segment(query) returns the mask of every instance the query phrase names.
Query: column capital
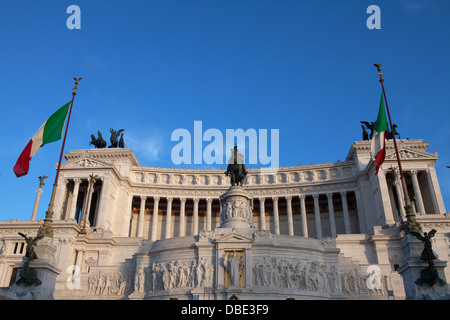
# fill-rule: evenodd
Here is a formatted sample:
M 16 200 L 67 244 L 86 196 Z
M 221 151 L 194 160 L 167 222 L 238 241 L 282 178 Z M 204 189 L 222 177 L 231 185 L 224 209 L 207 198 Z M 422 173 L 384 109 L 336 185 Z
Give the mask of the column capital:
M 275 203 L 276 202 L 278 201 L 278 197 L 274 197 L 276 196 L 272 197 L 272 199 Z
M 260 203 L 266 202 L 265 201 L 266 198 L 265 197 L 260 197 L 258 198 Z
M 81 183 L 81 179 L 79 178 L 74 178 L 73 180 L 75 184 L 80 184 Z
M 141 201 L 145 201 L 147 198 L 147 196 L 143 195 L 140 196 Z
M 173 197 L 168 197 L 165 199 L 169 202 L 172 202 L 173 201 Z
M 198 198 L 193 198 L 193 200 L 196 204 L 197 203 L 201 200 Z
M 332 198 L 333 194 L 332 192 L 327 192 L 326 194 L 327 198 Z
M 346 196 L 347 192 L 348 191 L 340 191 L 340 195 L 343 197 L 344 196 Z
M 208 203 L 212 203 L 213 199 L 211 198 L 206 198 L 206 200 Z
M 315 199 L 318 199 L 319 198 L 319 194 L 314 194 L 311 196 Z
M 285 196 L 285 197 L 287 201 L 291 201 L 292 200 L 292 196 Z
M 183 197 L 178 199 L 180 199 L 180 202 L 186 202 L 186 198 Z
M 305 199 L 306 197 L 306 195 L 302 194 L 300 194 L 299 197 L 301 199 Z
M 417 176 L 418 172 L 418 170 L 414 169 L 409 171 L 413 176 Z
M 154 196 L 153 198 L 155 202 L 159 202 L 160 198 L 159 196 Z

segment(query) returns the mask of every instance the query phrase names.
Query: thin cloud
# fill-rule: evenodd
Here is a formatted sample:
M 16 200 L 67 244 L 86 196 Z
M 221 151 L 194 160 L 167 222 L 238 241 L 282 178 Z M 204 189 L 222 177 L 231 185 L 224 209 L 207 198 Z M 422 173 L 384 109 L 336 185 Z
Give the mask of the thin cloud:
M 423 10 L 425 6 L 425 2 L 421 2 L 411 3 L 411 1 L 406 2 L 404 1 L 403 5 L 403 9 L 407 11 L 412 11 L 416 12 L 421 11 Z
M 132 149 L 141 165 L 145 166 L 147 162 L 151 167 L 156 163 L 161 162 L 160 154 L 162 149 L 164 145 L 164 140 L 159 133 L 153 132 L 154 133 L 141 134 L 137 135 L 133 132 L 129 131 L 124 133 L 125 147 Z
M 419 13 L 426 11 L 431 12 L 437 12 L 442 11 L 443 7 L 443 6 L 447 6 L 449 2 L 448 0 L 426 0 L 428 1 L 420 0 L 404 0 L 401 2 L 403 10 L 410 12 L 414 12 Z

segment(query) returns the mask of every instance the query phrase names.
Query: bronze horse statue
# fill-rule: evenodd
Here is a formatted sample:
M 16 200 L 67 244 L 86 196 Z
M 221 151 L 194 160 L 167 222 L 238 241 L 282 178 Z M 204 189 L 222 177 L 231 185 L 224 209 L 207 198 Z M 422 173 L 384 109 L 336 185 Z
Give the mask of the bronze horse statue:
M 96 137 L 92 134 L 91 135 L 91 143 L 90 141 L 89 145 L 94 145 L 96 149 L 97 148 L 105 148 L 107 143 L 106 142 L 102 137 L 102 135 L 100 131 L 98 131 L 98 138 L 94 138 Z

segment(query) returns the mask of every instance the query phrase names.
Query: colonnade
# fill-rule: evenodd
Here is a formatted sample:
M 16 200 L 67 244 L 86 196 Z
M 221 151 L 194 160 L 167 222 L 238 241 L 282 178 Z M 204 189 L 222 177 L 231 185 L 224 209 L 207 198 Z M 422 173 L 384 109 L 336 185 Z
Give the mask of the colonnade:
M 312 194 L 312 196 L 314 203 L 314 214 L 316 238 L 322 238 L 322 220 L 323 216 L 327 212 L 320 212 L 319 199 L 320 193 Z M 302 194 L 298 196 L 300 201 L 301 231 L 301 235 L 305 237 L 309 236 L 308 230 L 306 206 L 305 200 L 307 195 Z M 333 193 L 326 193 L 328 204 L 328 210 L 331 232 L 331 237 L 337 237 L 337 232 L 333 201 Z M 346 235 L 351 233 L 350 220 L 347 201 L 347 192 L 344 191 L 339 192 L 342 203 L 345 231 Z M 292 204 L 292 196 L 285 196 L 287 206 L 286 211 L 288 227 L 288 236 L 295 236 L 294 228 L 294 224 Z M 280 225 L 278 207 L 279 197 L 272 197 L 274 233 L 280 236 Z M 265 201 L 269 198 L 259 197 L 259 230 L 266 230 L 265 207 Z
M 100 177 L 96 177 L 93 185 L 89 187 L 89 178 L 83 178 L 63 179 L 58 187 L 55 198 L 55 210 L 59 215 L 59 219 L 76 219 L 80 224 L 83 222 L 87 213 L 86 220 L 92 220 L 94 226 L 99 219 L 99 215 L 105 214 L 102 211 L 101 197 L 105 178 Z M 34 209 L 33 211 L 32 220 L 36 219 L 36 214 Z M 70 183 L 73 185 L 71 190 L 66 186 Z M 39 204 L 35 204 L 36 207 Z
M 192 235 L 197 235 L 201 230 L 209 231 L 213 230 L 213 224 L 212 207 L 213 201 L 219 202 L 219 199 L 213 198 L 188 198 L 182 197 L 174 199 L 173 197 L 163 197 L 166 203 L 165 208 L 165 212 L 161 213 L 160 208 L 161 197 L 141 195 L 133 197 L 137 201 L 139 209 L 135 220 L 135 229 L 130 227 L 130 236 L 144 237 L 149 236 L 150 240 L 154 241 L 158 240 L 159 234 L 165 239 L 171 238 L 175 236 L 186 237 L 186 224 L 189 216 L 189 221 L 192 223 L 191 230 Z M 259 215 L 253 206 L 253 219 L 256 227 L 261 230 L 273 229 L 270 231 L 277 235 L 281 234 L 279 207 L 279 200 L 282 199 L 286 202 L 286 212 L 287 228 L 287 235 L 291 236 L 298 235 L 309 237 L 312 232 L 308 232 L 307 214 L 311 216 L 311 212 L 307 213 L 306 198 L 312 196 L 314 203 L 314 218 L 315 224 L 314 237 L 320 239 L 323 235 L 323 228 L 322 224 L 325 217 L 329 219 L 331 234 L 332 237 L 337 237 L 338 232 L 336 225 L 335 213 L 333 201 L 333 194 L 337 194 L 341 202 L 344 229 L 344 233 L 348 234 L 352 233 L 351 224 L 347 200 L 347 191 L 332 193 L 330 192 L 325 194 L 327 198 L 327 210 L 321 209 L 319 202 L 320 193 L 317 194 L 276 197 L 259 197 L 252 201 L 259 201 Z M 206 215 L 200 231 L 199 219 L 199 201 L 206 201 Z M 146 210 L 146 205 L 149 200 L 153 200 L 153 210 L 150 210 L 151 204 L 147 207 L 152 213 L 148 222 L 148 234 L 145 234 L 144 229 Z M 173 208 L 174 200 L 179 201 L 179 213 L 178 224 L 173 223 L 174 219 Z M 294 224 L 294 211 L 297 214 L 300 210 L 301 230 L 296 230 L 300 227 Z M 295 197 L 299 198 L 300 208 L 293 210 L 293 206 L 292 202 Z M 192 201 L 193 205 L 188 214 L 186 211 L 186 200 Z M 270 200 L 272 205 L 272 210 L 267 213 L 265 205 Z M 357 205 L 357 214 L 360 215 L 362 210 L 360 206 L 360 201 L 356 199 Z M 270 216 L 272 227 L 268 226 L 266 222 L 267 216 Z M 361 230 L 354 230 L 356 234 Z
M 421 215 L 446 213 L 442 199 L 441 192 L 437 180 L 436 172 L 432 167 L 425 170 L 403 170 L 405 177 L 412 182 L 408 184 L 408 194 L 413 203 L 416 214 Z M 406 220 L 405 203 L 404 195 L 400 172 L 398 169 L 391 171 L 383 170 L 379 170 L 380 188 L 384 202 L 390 202 L 385 204 L 385 211 L 392 209 L 393 215 L 387 215 L 386 223 L 392 223 L 396 213 L 398 212 L 398 219 Z M 394 198 L 394 189 L 396 196 Z
M 167 204 L 165 218 L 165 228 L 164 239 L 173 238 L 172 227 L 172 211 L 173 197 L 166 197 Z M 140 205 L 138 217 L 137 230 L 136 237 L 144 237 L 145 208 L 146 200 L 150 197 L 144 196 L 140 196 Z M 186 197 L 178 198 L 180 202 L 180 206 L 178 230 L 178 234 L 181 238 L 186 235 Z M 192 212 L 193 234 L 196 235 L 199 233 L 199 204 L 200 198 L 193 198 L 193 214 Z M 212 220 L 212 198 L 207 198 L 206 201 L 207 205 L 206 224 L 206 230 L 211 232 Z M 156 242 L 158 233 L 158 214 L 152 214 L 151 227 L 151 240 Z M 159 213 L 159 203 L 161 198 L 157 196 L 152 197 L 153 199 L 153 213 Z
M 81 224 L 84 220 L 84 214 L 89 211 L 91 226 L 107 229 L 113 225 L 113 216 L 130 210 L 135 202 L 139 211 L 138 217 L 133 223 L 133 233 L 131 225 L 115 227 L 120 234 L 151 238 L 154 242 L 158 237 L 169 238 L 188 235 L 196 235 L 203 230 L 210 231 L 219 225 L 220 202 L 218 197 L 163 197 L 165 212 L 161 212 L 160 196 L 128 194 L 129 202 L 124 201 L 126 196 L 113 185 L 110 177 L 106 176 L 97 179 L 93 190 L 88 191 L 88 178 L 72 178 L 62 180 L 56 195 L 55 207 L 60 219 L 76 219 Z M 366 223 L 371 224 L 364 215 L 361 192 L 366 190 L 357 189 L 328 191 L 271 196 L 255 196 L 253 200 L 253 220 L 256 227 L 261 230 L 269 230 L 273 233 L 292 236 L 296 235 L 319 238 L 326 236 L 336 237 L 338 233 L 366 233 Z M 443 214 L 445 210 L 435 170 L 431 167 L 424 170 L 405 170 L 409 191 L 413 198 L 416 210 L 419 215 L 434 213 Z M 380 190 L 382 204 L 387 224 L 395 223 L 397 213 L 405 219 L 403 192 L 399 172 L 391 170 L 379 170 L 377 186 Z M 160 211 L 158 215 L 152 215 L 150 222 L 145 220 L 146 201 L 152 200 L 153 212 Z M 350 218 L 347 199 L 350 191 L 352 195 L 352 210 Z M 31 219 L 36 219 L 36 209 L 40 194 L 39 192 Z M 335 206 L 339 202 L 338 221 L 336 219 Z M 86 210 L 88 197 L 91 196 L 90 210 Z M 199 218 L 199 204 L 201 200 L 201 213 Z M 173 209 L 176 200 L 175 212 Z

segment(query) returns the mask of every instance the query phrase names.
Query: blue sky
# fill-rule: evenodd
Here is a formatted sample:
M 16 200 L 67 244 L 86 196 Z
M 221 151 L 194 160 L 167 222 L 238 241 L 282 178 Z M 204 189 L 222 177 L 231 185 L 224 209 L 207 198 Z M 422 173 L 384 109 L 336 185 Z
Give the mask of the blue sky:
M 436 167 L 445 204 L 449 206 L 450 194 L 450 160 L 449 147 L 450 129 L 446 121 L 450 115 L 450 24 L 450 0 L 372 1 L 255 0 L 115 1 L 41 1 L 6 1 L 0 7 L 0 101 L 2 120 L 0 158 L 0 220 L 30 219 L 40 175 L 48 175 L 37 218 L 43 218 L 47 208 L 55 175 L 54 164 L 58 160 L 61 142 L 46 145 L 32 160 L 29 175 L 16 179 L 12 168 L 25 145 L 47 118 L 70 99 L 74 76 L 82 77 L 74 105 L 65 151 L 89 148 L 90 135 L 100 130 L 109 139 L 109 128 L 124 129 L 125 142 L 135 153 L 141 165 L 172 167 L 171 150 L 177 144 L 170 139 L 174 130 L 184 128 L 193 133 L 194 121 L 202 121 L 203 129 L 279 129 L 279 161 L 281 166 L 329 162 L 344 160 L 353 142 L 361 139 L 360 120 L 375 121 L 381 89 L 373 63 L 382 62 L 389 107 L 402 138 L 419 139 L 430 142 L 429 153 L 440 152 Z M 81 8 L 81 30 L 69 30 L 65 23 L 70 16 L 65 9 L 73 3 Z M 368 30 L 366 8 L 377 4 L 381 10 L 381 30 Z M 204 165 L 185 165 L 190 169 Z

